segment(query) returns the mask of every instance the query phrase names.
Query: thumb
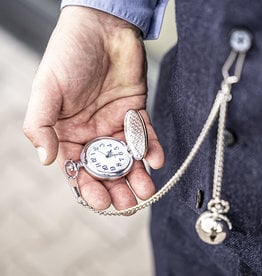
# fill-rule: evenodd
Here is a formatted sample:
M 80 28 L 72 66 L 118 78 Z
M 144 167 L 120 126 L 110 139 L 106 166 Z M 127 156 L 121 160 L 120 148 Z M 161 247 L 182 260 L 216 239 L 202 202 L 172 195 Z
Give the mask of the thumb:
M 56 123 L 61 109 L 62 101 L 60 94 L 56 91 L 51 89 L 49 90 L 45 90 L 38 86 L 37 88 L 33 88 L 31 96 L 29 101 L 27 110 L 24 122 L 23 129 L 25 134 L 29 139 L 37 150 L 40 160 L 43 165 L 48 165 L 52 163 L 56 158 L 58 151 L 58 144 L 59 146 L 58 138 L 55 131 L 53 127 Z M 47 84 L 45 88 L 48 88 Z M 45 85 L 41 86 L 45 87 Z

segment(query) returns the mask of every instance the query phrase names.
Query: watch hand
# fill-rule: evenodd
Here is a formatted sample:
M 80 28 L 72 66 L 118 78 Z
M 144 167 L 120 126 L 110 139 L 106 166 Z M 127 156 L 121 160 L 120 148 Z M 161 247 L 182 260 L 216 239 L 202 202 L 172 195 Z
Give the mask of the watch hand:
M 105 152 L 97 151 L 100 153 L 106 156 L 107 158 L 107 154 L 103 153 Z
M 112 157 L 121 155 L 122 154 L 116 153 L 117 154 L 112 153 L 112 150 L 110 150 L 106 155 L 107 158 L 111 158 Z
M 111 156 L 119 156 L 121 154 L 111 154 Z
M 112 155 L 112 150 L 111 150 L 107 152 L 106 157 L 106 158 L 110 158 Z

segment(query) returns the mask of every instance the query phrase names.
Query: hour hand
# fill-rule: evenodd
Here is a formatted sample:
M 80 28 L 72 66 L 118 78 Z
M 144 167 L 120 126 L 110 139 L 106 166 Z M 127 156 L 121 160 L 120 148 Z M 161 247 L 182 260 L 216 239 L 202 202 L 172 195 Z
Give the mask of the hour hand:
M 109 158 L 113 156 L 112 151 L 113 150 L 111 150 L 107 152 L 106 157 Z

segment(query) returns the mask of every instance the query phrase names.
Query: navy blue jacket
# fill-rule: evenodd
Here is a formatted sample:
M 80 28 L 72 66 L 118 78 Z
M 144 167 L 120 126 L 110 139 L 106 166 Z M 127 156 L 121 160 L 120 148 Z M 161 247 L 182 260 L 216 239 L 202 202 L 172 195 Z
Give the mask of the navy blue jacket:
M 207 117 L 222 79 L 221 68 L 230 52 L 228 40 L 230 31 L 236 27 L 247 27 L 254 35 L 254 45 L 247 55 L 241 80 L 232 89 L 233 99 L 229 104 L 227 120 L 227 126 L 230 136 L 225 152 L 225 162 L 222 193 L 222 198 L 230 202 L 231 207 L 228 216 L 234 227 L 223 244 L 217 245 L 209 245 L 200 240 L 195 230 L 195 223 L 198 217 L 206 208 L 207 201 L 211 200 L 216 138 L 216 124 L 187 172 L 175 187 L 159 202 L 153 206 L 151 228 L 157 276 L 190 275 L 212 276 L 219 275 L 262 275 L 262 112 L 262 0 L 230 0 L 211 1 L 176 0 L 176 17 L 178 33 L 178 43 L 164 58 L 156 97 L 154 123 L 166 155 L 166 162 L 163 169 L 153 172 L 155 182 L 159 188 L 173 175 L 189 153 Z M 196 194 L 203 195 L 202 201 L 196 202 Z

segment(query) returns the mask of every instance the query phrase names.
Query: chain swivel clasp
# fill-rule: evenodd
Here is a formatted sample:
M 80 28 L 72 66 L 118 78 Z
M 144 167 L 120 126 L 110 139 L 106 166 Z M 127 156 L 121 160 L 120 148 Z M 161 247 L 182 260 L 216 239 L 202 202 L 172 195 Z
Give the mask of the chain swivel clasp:
M 223 84 L 231 85 L 238 82 L 240 79 L 242 71 L 245 58 L 247 51 L 251 48 L 252 42 L 252 34 L 248 31 L 244 29 L 236 29 L 238 30 L 233 30 L 230 37 L 230 45 L 232 49 L 230 54 L 222 68 L 222 74 L 224 78 Z M 235 62 L 235 69 L 233 75 L 230 75 L 229 71 L 233 65 Z
M 223 81 L 221 83 L 221 88 L 220 92 L 226 96 L 228 103 L 232 99 L 231 90 L 232 84 L 239 82 L 242 72 L 243 66 L 247 51 L 251 48 L 252 42 L 252 36 L 250 32 L 243 29 L 233 30 L 230 37 L 230 45 L 232 49 L 227 59 L 222 68 Z M 235 67 L 232 75 L 230 75 L 230 71 L 235 63 Z
M 84 206 L 86 206 L 88 205 L 86 201 L 83 198 L 80 191 L 77 179 L 78 177 L 79 172 L 79 168 L 82 167 L 82 163 L 80 162 L 76 162 L 72 160 L 66 160 L 64 166 L 64 170 L 68 180 L 68 183 L 78 203 Z

